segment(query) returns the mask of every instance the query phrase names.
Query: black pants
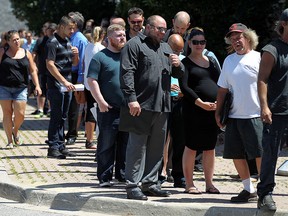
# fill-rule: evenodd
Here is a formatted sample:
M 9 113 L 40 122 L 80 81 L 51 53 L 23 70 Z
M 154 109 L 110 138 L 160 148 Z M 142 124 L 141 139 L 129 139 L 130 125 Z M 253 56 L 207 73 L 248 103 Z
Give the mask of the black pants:
M 179 101 L 171 101 L 172 105 L 172 110 L 170 114 L 170 131 L 172 142 L 172 149 L 173 153 L 172 158 L 172 171 L 171 175 L 173 176 L 174 180 L 175 181 L 179 181 L 184 177 L 182 165 L 182 158 L 185 146 L 185 134 L 182 111 L 182 99 L 177 100 Z
M 74 94 L 75 93 L 72 93 L 72 97 L 68 113 L 68 131 L 66 135 L 66 139 L 71 138 L 76 138 L 77 136 L 77 122 L 78 118 L 79 106 L 76 101 Z M 78 72 L 72 72 L 72 83 L 75 84 L 77 83 L 78 76 Z

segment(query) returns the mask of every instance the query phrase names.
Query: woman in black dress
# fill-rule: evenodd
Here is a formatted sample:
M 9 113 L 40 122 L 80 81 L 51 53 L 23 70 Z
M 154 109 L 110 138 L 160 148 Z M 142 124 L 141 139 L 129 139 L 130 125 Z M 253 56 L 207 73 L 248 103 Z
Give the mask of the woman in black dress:
M 184 95 L 183 102 L 183 111 L 185 130 L 185 137 L 186 141 L 185 148 L 183 155 L 183 170 L 186 182 L 186 193 L 195 194 L 201 194 L 202 192 L 194 185 L 193 178 L 193 171 L 196 153 L 199 149 L 203 151 L 203 166 L 207 193 L 220 193 L 218 189 L 213 186 L 213 179 L 215 155 L 215 148 L 217 137 L 218 126 L 217 126 L 214 115 L 216 110 L 217 82 L 220 72 L 217 66 L 213 63 L 214 61 L 203 54 L 206 43 L 205 36 L 203 30 L 199 28 L 196 28 L 191 31 L 189 38 L 189 46 L 192 52 L 184 59 L 182 61 L 185 66 L 185 74 L 181 81 L 180 80 L 181 89 Z

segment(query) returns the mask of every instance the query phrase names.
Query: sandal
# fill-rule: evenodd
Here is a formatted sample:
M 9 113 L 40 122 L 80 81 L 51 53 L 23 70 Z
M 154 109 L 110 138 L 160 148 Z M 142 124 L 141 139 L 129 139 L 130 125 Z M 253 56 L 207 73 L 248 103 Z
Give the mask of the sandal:
M 14 144 L 18 146 L 18 145 L 22 145 L 23 143 L 23 142 L 20 136 L 18 136 L 16 137 L 13 132 L 12 134 L 14 142 Z
M 194 187 L 190 187 L 190 188 L 185 190 L 184 193 L 193 194 L 202 194 L 202 193 L 198 188 Z
M 211 187 L 207 189 L 206 188 L 206 193 L 213 194 L 220 194 L 220 191 L 215 187 L 213 186 Z

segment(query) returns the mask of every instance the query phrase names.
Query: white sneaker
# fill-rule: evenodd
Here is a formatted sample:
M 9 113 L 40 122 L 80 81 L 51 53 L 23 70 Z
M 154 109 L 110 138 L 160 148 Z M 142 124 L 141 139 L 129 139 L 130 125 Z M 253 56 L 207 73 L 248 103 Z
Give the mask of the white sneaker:
M 13 147 L 14 147 L 12 143 L 10 143 L 6 145 L 6 148 L 9 149 L 13 149 Z
M 106 182 L 103 181 L 99 183 L 99 186 L 102 187 L 111 187 L 112 185 L 113 184 L 109 181 L 104 181 Z

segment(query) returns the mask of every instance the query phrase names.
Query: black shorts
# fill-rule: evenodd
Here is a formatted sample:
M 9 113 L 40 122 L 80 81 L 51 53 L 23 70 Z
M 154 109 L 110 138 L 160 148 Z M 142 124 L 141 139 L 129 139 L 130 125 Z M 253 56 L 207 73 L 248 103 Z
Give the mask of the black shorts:
M 85 88 L 85 90 L 84 88 L 87 104 L 87 109 L 85 122 L 96 122 L 96 121 L 91 111 L 90 110 L 93 106 L 94 108 L 94 103 L 96 103 L 96 102 L 90 91 Z
M 262 156 L 262 142 L 263 124 L 261 118 L 243 119 L 231 119 L 229 118 L 226 126 L 225 133 L 225 142 L 224 147 L 223 158 L 230 159 L 246 159 L 246 153 L 247 155 L 247 159 L 252 159 L 257 158 Z
M 38 77 L 41 90 L 42 90 L 42 94 L 41 97 L 46 97 L 47 95 L 47 75 L 44 73 L 38 73 Z

